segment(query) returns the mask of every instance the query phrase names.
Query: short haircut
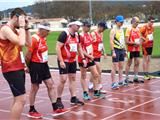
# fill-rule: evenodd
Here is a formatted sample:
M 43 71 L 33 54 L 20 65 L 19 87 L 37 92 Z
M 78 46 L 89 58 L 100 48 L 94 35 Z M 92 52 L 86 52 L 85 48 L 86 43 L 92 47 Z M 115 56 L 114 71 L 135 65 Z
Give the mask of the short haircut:
M 21 15 L 26 15 L 24 16 L 28 15 L 24 12 L 25 11 L 20 8 L 15 8 L 11 13 L 11 17 L 12 19 L 14 15 L 20 16 Z

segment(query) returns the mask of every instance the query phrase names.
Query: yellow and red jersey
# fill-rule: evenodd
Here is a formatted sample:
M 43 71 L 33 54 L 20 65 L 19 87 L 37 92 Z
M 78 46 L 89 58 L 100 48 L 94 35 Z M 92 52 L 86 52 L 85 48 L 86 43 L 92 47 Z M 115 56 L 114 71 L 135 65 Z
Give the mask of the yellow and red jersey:
M 141 34 L 139 28 L 127 28 L 125 36 L 128 37 L 129 37 L 129 41 L 140 43 Z M 127 48 L 129 52 L 141 51 L 140 50 L 140 45 L 136 46 L 132 45 L 127 45 Z
M 140 29 L 142 35 L 145 39 L 146 40 L 142 43 L 142 47 L 148 48 L 149 47 L 153 47 L 153 38 L 154 40 L 153 35 L 154 30 L 153 26 L 149 26 L 145 25 Z
M 17 45 L 16 45 L 9 40 L 6 40 L 0 39 L 0 53 L 1 57 L 0 61 L 1 59 L 2 71 L 4 73 L 14 71 L 20 70 L 24 69 L 24 64 L 25 62 L 22 50 L 22 47 Z M 18 32 L 16 31 L 15 32 L 18 36 Z M 6 25 L 9 27 L 11 26 Z

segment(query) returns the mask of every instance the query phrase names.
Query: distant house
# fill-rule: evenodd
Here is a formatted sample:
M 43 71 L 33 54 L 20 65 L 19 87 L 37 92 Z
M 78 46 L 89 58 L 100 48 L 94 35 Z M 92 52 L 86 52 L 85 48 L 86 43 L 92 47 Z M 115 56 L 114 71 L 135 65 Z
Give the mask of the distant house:
M 50 18 L 48 19 L 31 19 L 30 22 L 30 26 L 31 26 L 35 29 L 36 29 L 38 24 L 45 21 L 50 23 L 52 29 L 53 28 L 63 28 L 67 26 L 68 22 L 66 19 L 62 18 Z
M 6 24 L 9 20 L 9 18 L 2 18 L 4 19 L 0 20 L 0 25 L 2 25 Z

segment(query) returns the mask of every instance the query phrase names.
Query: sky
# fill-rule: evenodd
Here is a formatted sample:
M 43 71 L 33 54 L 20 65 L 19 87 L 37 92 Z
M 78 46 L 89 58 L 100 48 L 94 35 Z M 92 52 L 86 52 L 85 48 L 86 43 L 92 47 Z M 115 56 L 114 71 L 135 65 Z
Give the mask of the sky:
M 30 5 L 35 4 L 33 3 L 37 0 L 0 0 L 0 11 L 5 10 L 10 8 L 21 7 Z
M 10 8 L 21 7 L 22 7 L 34 4 L 36 1 L 53 1 L 51 0 L 0 0 L 0 11 L 5 10 Z M 151 0 L 137 0 L 140 1 L 153 1 Z M 125 1 L 135 1 L 133 0 L 122 0 Z M 108 0 L 111 1 L 120 1 L 118 0 Z M 76 1 L 74 0 L 65 0 L 68 1 Z M 60 0 L 54 0 L 57 1 L 62 1 Z M 81 1 L 85 1 L 87 0 L 83 0 Z M 79 1 L 81 0 L 76 0 Z M 97 0 L 92 0 L 95 1 Z M 155 0 L 158 1 L 160 0 Z

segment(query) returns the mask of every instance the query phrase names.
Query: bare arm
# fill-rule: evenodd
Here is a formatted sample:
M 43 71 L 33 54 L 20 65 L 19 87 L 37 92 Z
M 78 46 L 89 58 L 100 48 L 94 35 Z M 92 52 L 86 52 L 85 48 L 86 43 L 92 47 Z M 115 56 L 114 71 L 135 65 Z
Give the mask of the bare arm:
M 26 39 L 25 46 L 30 47 L 31 47 L 31 34 L 29 30 L 26 30 Z
M 31 58 L 32 54 L 28 49 L 25 57 L 26 64 L 28 68 Z
M 63 62 L 62 54 L 61 53 L 61 49 L 64 44 L 65 43 L 62 43 L 58 41 L 57 40 L 56 47 L 56 51 L 58 59 L 60 62 Z
M 20 28 L 19 31 L 19 35 L 15 34 L 11 28 L 7 26 L 2 27 L 1 31 L 3 35 L 4 38 L 9 40 L 13 43 L 20 46 L 24 46 L 26 41 L 25 26 L 26 25 L 25 21 L 25 17 L 26 16 L 22 15 L 18 17 L 19 20 L 18 20 Z
M 112 51 L 114 51 L 114 41 L 113 43 L 114 39 L 115 33 L 113 29 L 110 31 L 110 46 Z
M 25 44 L 26 35 L 25 34 L 25 29 L 21 28 L 20 28 L 19 32 L 19 36 L 14 33 L 8 26 L 3 26 L 5 27 L 2 27 L 1 31 L 3 35 L 4 38 L 9 40 L 13 43 L 20 46 L 24 46 Z
M 81 44 L 79 42 L 78 47 L 78 54 L 82 57 L 80 58 L 84 58 L 84 52 L 83 52 Z M 86 52 L 86 54 L 87 54 L 87 53 Z

